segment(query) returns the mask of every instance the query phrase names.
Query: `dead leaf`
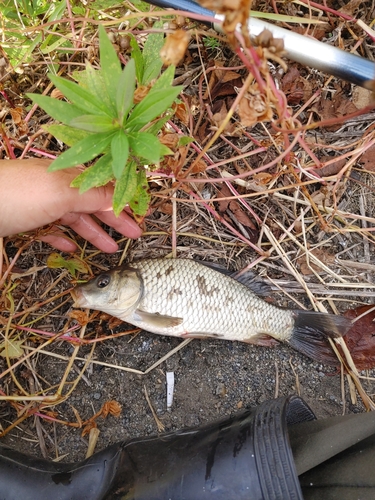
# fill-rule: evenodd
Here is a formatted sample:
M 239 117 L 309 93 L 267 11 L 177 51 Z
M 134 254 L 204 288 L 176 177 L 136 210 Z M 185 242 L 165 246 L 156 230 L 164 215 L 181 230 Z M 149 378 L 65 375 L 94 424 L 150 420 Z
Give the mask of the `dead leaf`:
M 161 143 L 173 150 L 175 150 L 176 149 L 180 139 L 177 133 L 164 133 L 159 136 L 159 139 Z
M 164 45 L 160 51 L 160 56 L 164 64 L 168 66 L 173 65 L 177 66 L 178 63 L 183 59 L 191 37 L 191 33 L 185 30 L 179 29 L 170 34 L 167 35 Z
M 231 70 L 225 70 L 223 61 L 216 60 L 215 62 L 214 60 L 215 68 L 210 72 L 209 77 L 208 86 L 203 96 L 203 100 L 207 100 L 209 96 L 213 100 L 220 96 L 236 95 L 236 91 L 235 87 L 242 87 L 242 79 L 239 73 L 235 72 Z
M 120 416 L 122 409 L 121 404 L 114 400 L 111 400 L 104 403 L 102 410 L 102 415 L 105 419 L 108 415 L 108 414 L 113 415 L 113 416 L 118 418 Z
M 89 421 L 88 422 L 88 423 L 84 425 L 81 435 L 83 437 L 88 434 L 89 434 L 92 429 L 97 428 L 97 423 L 93 420 Z
M 273 113 L 270 104 L 266 100 L 265 96 L 258 90 L 257 84 L 253 84 L 249 89 L 244 97 L 239 104 L 238 111 L 241 123 L 244 127 L 249 127 L 254 125 L 259 122 L 272 120 Z
M 185 103 L 174 103 L 172 107 L 175 113 L 175 117 L 179 120 L 185 125 L 188 126 L 189 124 L 189 114 L 186 106 Z
M 108 329 L 112 330 L 117 327 L 123 324 L 123 320 L 119 319 L 120 318 L 116 318 L 112 316 L 108 319 L 107 325 L 108 324 Z
M 136 89 L 134 93 L 133 102 L 136 104 L 140 103 L 147 95 L 150 90 L 151 86 L 152 85 L 147 85 L 149 86 L 140 86 Z
M 370 105 L 374 102 L 374 92 L 364 88 L 363 87 L 355 86 L 352 93 L 352 100 L 357 109 L 360 109 Z
M 347 162 L 348 160 L 344 158 L 342 158 L 333 162 L 328 165 L 324 165 L 325 162 L 332 161 L 333 159 L 331 156 L 325 155 L 320 158 L 320 160 L 323 165 L 321 168 L 312 170 L 312 172 L 322 177 L 330 176 L 332 175 L 336 175 L 342 168 Z
M 256 226 L 249 217 L 237 200 L 220 200 L 220 198 L 228 197 L 233 195 L 229 189 L 225 184 L 219 192 L 217 196 L 218 203 L 219 207 L 219 212 L 223 213 L 229 209 L 237 221 L 244 226 L 249 228 L 254 231 L 258 231 Z
M 252 0 L 199 0 L 199 2 L 202 6 L 219 13 L 224 14 L 225 17 L 223 23 L 223 31 L 227 34 L 229 42 L 234 46 L 236 45 L 236 40 L 234 33 L 239 23 L 241 26 L 241 31 L 246 45 L 250 45 L 250 39 L 248 31 L 247 22 L 248 18 L 249 18 Z
M 356 367 L 360 370 L 371 369 L 375 367 L 375 314 L 374 305 L 365 305 L 354 309 L 350 309 L 345 312 L 344 316 L 353 320 L 361 316 L 363 316 L 357 320 L 346 334 L 344 339 L 350 352 Z
M 286 95 L 288 104 L 294 105 L 306 102 L 312 95 L 313 90 L 312 83 L 301 76 L 299 71 L 296 66 L 291 66 L 284 76 L 281 81 L 281 88 Z
M 359 159 L 358 161 L 362 164 L 365 169 L 370 171 L 373 172 L 375 171 L 375 145 L 373 145 L 365 151 Z
M 338 91 L 333 95 L 331 100 L 326 98 L 322 96 L 319 101 L 315 105 L 311 107 L 311 110 L 318 114 L 319 118 L 323 121 L 324 120 L 328 120 L 334 118 L 341 118 L 347 114 L 354 113 L 352 112 L 358 111 L 356 107 L 341 91 Z M 341 127 L 341 123 L 336 125 L 330 125 L 326 127 L 328 131 L 329 130 L 336 131 Z
M 317 272 L 321 272 L 322 268 L 317 265 L 311 257 L 309 259 L 309 265 L 308 265 L 305 253 L 296 259 L 299 265 L 301 274 L 305 275 L 309 275 L 313 274 L 312 269 Z M 335 255 L 328 250 L 322 247 L 320 247 L 310 251 L 309 253 L 312 254 L 323 263 L 327 265 L 334 263 L 335 259 Z
M 64 99 L 64 94 L 59 90 L 55 88 L 55 89 L 52 90 L 51 95 L 52 98 L 60 100 Z
M 72 310 L 68 312 L 68 317 L 78 322 L 80 324 L 79 325 L 83 326 L 89 323 L 92 319 L 87 313 L 81 310 Z

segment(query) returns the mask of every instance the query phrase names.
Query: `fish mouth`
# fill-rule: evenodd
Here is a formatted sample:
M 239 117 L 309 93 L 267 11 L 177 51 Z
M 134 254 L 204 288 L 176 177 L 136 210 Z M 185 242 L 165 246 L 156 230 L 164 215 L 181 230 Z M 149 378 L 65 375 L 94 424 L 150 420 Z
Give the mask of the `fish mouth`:
M 77 288 L 73 288 L 70 292 L 71 295 L 74 301 L 73 306 L 74 307 L 85 307 L 86 303 L 86 299 L 83 293 L 82 288 L 81 290 L 78 286 Z

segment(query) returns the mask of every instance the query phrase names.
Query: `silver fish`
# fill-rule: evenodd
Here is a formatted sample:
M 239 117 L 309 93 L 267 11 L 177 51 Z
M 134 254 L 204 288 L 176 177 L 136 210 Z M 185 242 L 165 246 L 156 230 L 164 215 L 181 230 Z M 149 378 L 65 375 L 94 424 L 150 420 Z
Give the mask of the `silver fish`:
M 210 337 L 270 346 L 280 341 L 285 342 L 297 350 L 318 361 L 337 364 L 337 359 L 326 337 L 336 337 L 344 334 L 350 325 L 350 321 L 343 317 L 322 313 L 299 310 L 283 309 L 266 302 L 256 295 L 249 287 L 233 278 L 201 263 L 187 259 L 144 259 L 103 273 L 87 283 L 76 287 L 72 292 L 75 307 L 85 307 L 105 312 L 135 326 L 153 333 L 170 336 L 203 338 Z

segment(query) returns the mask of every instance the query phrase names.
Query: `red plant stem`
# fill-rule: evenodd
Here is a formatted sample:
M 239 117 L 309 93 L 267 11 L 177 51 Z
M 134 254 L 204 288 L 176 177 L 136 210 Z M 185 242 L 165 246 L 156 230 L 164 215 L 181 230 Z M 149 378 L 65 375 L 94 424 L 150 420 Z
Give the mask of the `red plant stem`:
M 4 90 L 0 90 L 0 93 L 8 103 L 12 109 L 16 107 L 13 101 L 12 100 Z
M 310 6 L 309 5 L 316 8 L 328 13 L 330 13 L 336 16 L 348 21 L 357 22 L 357 20 L 351 16 L 348 15 L 340 12 L 329 7 L 325 5 L 322 5 L 313 1 L 307 0 L 302 0 L 300 1 L 308 6 Z
M 6 134 L 4 127 L 1 123 L 0 125 L 0 134 L 3 140 L 4 145 L 6 149 L 8 156 L 12 159 L 16 159 L 13 148 L 9 139 L 7 135 Z
M 280 161 L 287 156 L 294 147 L 300 138 L 301 133 L 298 132 L 288 148 L 275 159 L 268 163 L 249 172 L 243 172 L 245 173 L 235 175 L 231 177 L 231 181 L 237 179 L 245 178 L 254 174 L 265 171 L 276 164 Z M 215 183 L 229 180 L 226 178 L 209 178 L 203 179 L 190 177 L 180 179 L 180 182 L 206 183 Z

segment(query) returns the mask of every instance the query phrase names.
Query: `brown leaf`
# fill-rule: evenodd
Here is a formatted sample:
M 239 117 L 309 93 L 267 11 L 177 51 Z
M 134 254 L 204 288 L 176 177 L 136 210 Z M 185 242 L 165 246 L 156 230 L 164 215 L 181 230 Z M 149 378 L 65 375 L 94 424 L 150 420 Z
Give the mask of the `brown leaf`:
M 185 125 L 188 126 L 189 124 L 189 114 L 186 107 L 185 103 L 174 103 L 172 107 L 175 112 L 175 117 L 179 120 Z
M 159 136 L 159 138 L 160 142 L 166 146 L 173 150 L 177 147 L 179 141 L 179 137 L 177 133 L 165 133 Z
M 91 420 L 86 424 L 84 426 L 81 435 L 83 437 L 88 434 L 90 433 L 91 429 L 96 428 L 97 428 L 97 424 L 95 420 Z
M 112 330 L 117 327 L 124 323 L 123 322 L 121 319 L 111 316 L 108 321 L 108 327 L 111 331 Z
M 203 96 L 203 99 L 206 100 L 210 96 L 213 101 L 219 96 L 235 95 L 236 93 L 235 87 L 242 87 L 242 79 L 238 73 L 231 70 L 226 70 L 222 61 L 217 60 L 213 63 L 215 64 L 215 69 L 210 72 L 208 87 L 206 91 Z
M 313 274 L 312 269 L 318 272 L 322 271 L 321 267 L 314 263 L 313 259 L 309 258 L 309 265 L 308 265 L 305 253 L 297 259 L 297 261 L 300 267 L 300 272 L 304 275 L 309 275 Z M 335 254 L 324 248 L 320 247 L 310 251 L 311 255 L 312 254 L 324 264 L 332 264 L 335 260 Z
M 93 318 L 92 316 L 88 316 L 85 311 L 77 310 L 73 310 L 68 312 L 68 317 L 75 320 L 82 326 L 83 326 L 89 323 Z
M 165 202 L 158 207 L 158 211 L 167 215 L 172 215 L 173 211 L 172 203 L 170 201 L 166 201 L 168 202 Z
M 251 86 L 246 94 L 239 104 L 238 113 L 240 117 L 241 123 L 244 127 L 250 127 L 261 121 L 267 121 L 271 120 L 273 113 L 269 104 L 267 103 L 264 95 L 260 93 L 256 84 Z
M 257 230 L 256 226 L 254 224 L 243 209 L 241 207 L 239 203 L 235 200 L 231 200 L 229 206 L 230 209 L 237 220 L 240 223 L 244 226 L 249 228 L 255 231 Z
M 223 185 L 217 196 L 219 212 L 224 213 L 228 208 L 232 213 L 236 220 L 244 226 L 256 231 L 257 229 L 256 227 L 245 211 L 243 209 L 237 200 L 225 200 L 219 199 L 233 195 L 227 186 Z
M 135 104 L 138 104 L 139 103 L 145 98 L 149 91 L 151 87 L 150 85 L 146 86 L 141 86 L 136 89 L 134 93 L 134 97 L 133 100 Z
M 56 99 L 60 100 L 64 99 L 64 94 L 59 90 L 55 88 L 56 89 L 53 89 L 51 93 L 51 97 Z
M 302 77 L 299 71 L 296 66 L 291 66 L 287 72 L 282 79 L 281 84 L 281 88 L 285 94 L 287 98 L 288 104 L 293 105 L 306 102 L 310 98 L 312 94 L 312 83 Z
M 371 172 L 375 171 L 375 145 L 373 145 L 365 151 L 359 159 L 359 161 L 363 166 L 366 170 L 373 171 Z
M 321 120 L 326 120 L 334 118 L 340 118 L 347 114 L 357 111 L 357 109 L 353 103 L 340 91 L 337 91 L 333 96 L 331 100 L 321 97 L 317 104 L 312 107 L 311 110 L 315 111 L 318 115 Z M 336 131 L 341 127 L 341 123 L 336 125 L 330 125 L 326 127 L 328 131 L 329 130 Z
M 360 370 L 371 369 L 375 367 L 375 314 L 374 305 L 365 305 L 354 309 L 350 309 L 345 312 L 344 316 L 351 319 L 355 319 L 364 314 L 364 316 L 357 320 L 346 334 L 344 338 L 351 355 L 356 366 Z
M 218 13 L 224 14 L 225 16 L 223 23 L 223 30 L 227 35 L 229 40 L 232 45 L 236 45 L 236 40 L 234 34 L 238 24 L 240 24 L 243 36 L 244 36 L 246 45 L 250 43 L 247 27 L 247 22 L 250 12 L 252 0 L 199 0 L 201 5 Z
M 122 410 L 121 406 L 117 401 L 113 400 L 109 401 L 108 401 L 103 405 L 102 410 L 102 415 L 105 419 L 108 415 L 109 414 L 119 418 L 120 415 Z
M 315 169 L 311 171 L 315 173 L 322 177 L 328 176 L 335 175 L 338 173 L 347 162 L 347 159 L 343 158 L 335 161 L 326 166 L 325 167 L 324 162 L 332 161 L 334 159 L 330 156 L 326 155 L 320 158 L 320 160 L 323 164 L 323 166 L 319 169 Z
M 183 58 L 189 43 L 191 36 L 190 32 L 185 30 L 179 29 L 170 34 L 167 35 L 164 45 L 160 51 L 160 56 L 162 60 L 165 65 L 177 65 Z

